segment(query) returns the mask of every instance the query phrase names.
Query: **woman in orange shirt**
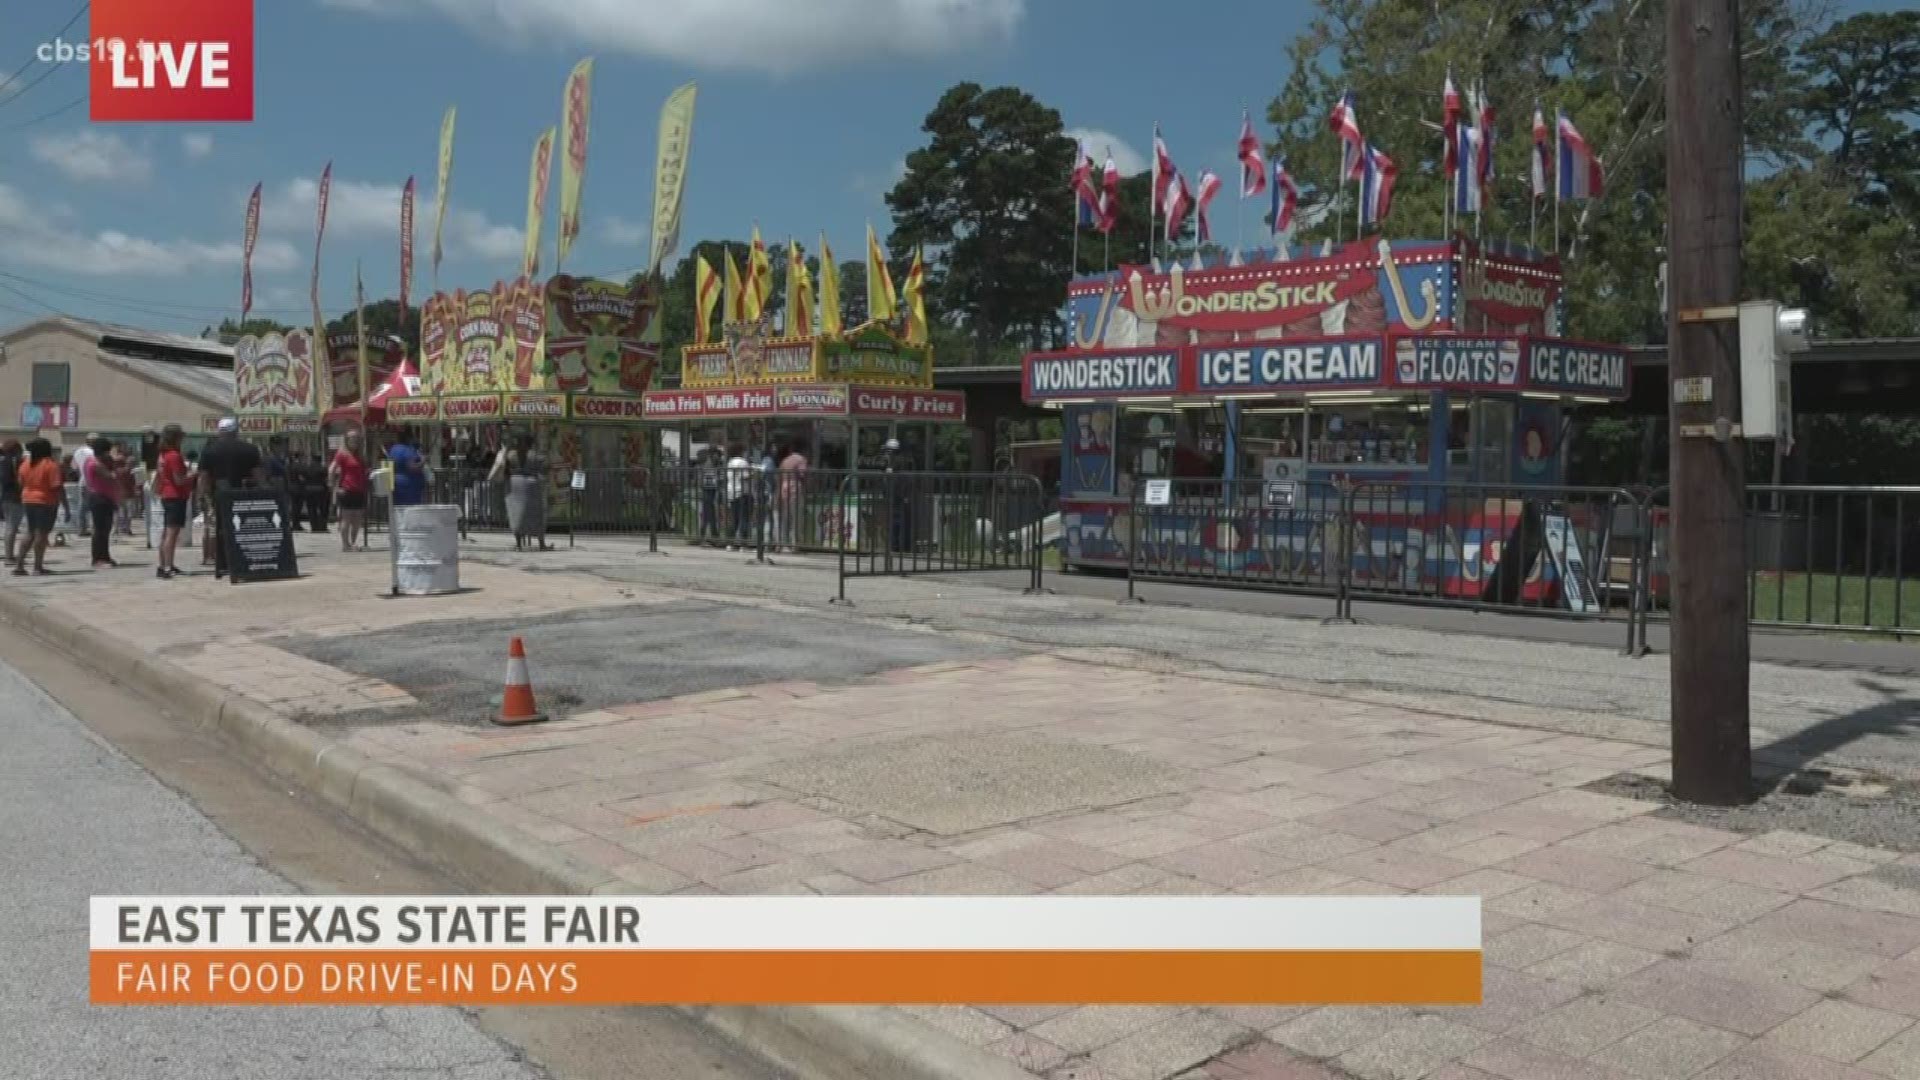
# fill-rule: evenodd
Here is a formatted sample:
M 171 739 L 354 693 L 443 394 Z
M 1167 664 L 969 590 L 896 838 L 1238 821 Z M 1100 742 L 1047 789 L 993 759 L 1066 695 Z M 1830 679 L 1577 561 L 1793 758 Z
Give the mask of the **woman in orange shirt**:
M 31 548 L 34 575 L 46 575 L 44 557 L 64 491 L 62 469 L 47 438 L 37 438 L 26 443 L 27 459 L 20 467 L 19 475 L 29 534 L 27 543 L 21 547 L 13 573 L 19 576 L 26 575 L 26 553 Z

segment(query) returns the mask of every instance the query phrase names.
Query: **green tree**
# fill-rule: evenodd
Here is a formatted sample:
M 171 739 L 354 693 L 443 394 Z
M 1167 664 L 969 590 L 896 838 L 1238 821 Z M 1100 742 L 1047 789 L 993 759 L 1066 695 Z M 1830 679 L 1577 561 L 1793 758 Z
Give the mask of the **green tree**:
M 285 333 L 293 329 L 291 325 L 273 319 L 254 317 L 241 322 L 226 317 L 217 328 L 209 328 L 203 332 L 202 337 L 215 339 L 226 345 L 231 345 L 242 337 L 250 335 L 258 336 L 270 333 Z
M 890 240 L 897 285 L 916 247 L 926 252 L 929 319 L 962 328 L 976 362 L 984 362 L 1005 344 L 1044 346 L 1056 337 L 1071 265 L 1072 205 L 1065 189 L 1076 147 L 1064 134 L 1060 114 L 1015 87 L 987 89 L 971 82 L 955 85 L 944 94 L 922 124 L 929 142 L 907 155 L 907 173 L 886 196 L 895 220 Z
M 419 308 L 411 306 L 402 314 L 397 298 L 388 298 L 368 303 L 364 310 L 364 325 L 370 340 L 390 335 L 399 337 L 404 341 L 409 355 L 417 353 L 419 345 Z M 325 329 L 328 334 L 351 333 L 356 327 L 356 312 L 350 309 L 327 323 Z

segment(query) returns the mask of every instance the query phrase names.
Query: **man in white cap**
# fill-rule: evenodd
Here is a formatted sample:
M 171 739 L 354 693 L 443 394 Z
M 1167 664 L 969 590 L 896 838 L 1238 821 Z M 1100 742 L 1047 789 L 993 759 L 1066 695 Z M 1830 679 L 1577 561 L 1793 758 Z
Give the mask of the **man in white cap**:
M 202 451 L 200 462 L 200 485 L 210 507 L 216 506 L 216 494 L 262 484 L 266 474 L 259 449 L 239 437 L 237 420 L 226 416 L 217 423 L 216 436 Z M 224 577 L 227 571 L 224 538 L 220 533 L 221 519 L 219 513 L 210 513 L 207 518 L 213 538 L 215 557 L 216 577 Z

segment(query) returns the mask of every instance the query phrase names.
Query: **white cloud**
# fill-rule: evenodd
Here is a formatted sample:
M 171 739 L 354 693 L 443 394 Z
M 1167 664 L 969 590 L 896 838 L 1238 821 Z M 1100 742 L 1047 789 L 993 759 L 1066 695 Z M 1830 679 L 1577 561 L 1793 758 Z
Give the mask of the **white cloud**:
M 336 179 L 330 183 L 327 227 L 328 235 L 390 236 L 398 239 L 402 186 Z M 481 212 L 450 205 L 442 245 L 449 254 L 468 254 L 488 260 L 517 259 L 524 251 L 524 233 L 518 228 L 493 222 Z M 262 231 L 311 236 L 317 224 L 317 179 L 298 178 L 264 195 L 261 217 Z M 432 194 L 416 194 L 415 218 L 417 250 L 424 256 L 431 250 Z
M 873 193 L 883 196 L 907 176 L 908 167 L 904 157 L 894 161 L 888 169 L 879 172 L 854 174 L 850 182 L 850 186 L 854 192 L 864 194 Z
M 1109 152 L 1122 176 L 1132 176 L 1147 170 L 1149 166 L 1146 156 L 1122 139 L 1104 130 L 1083 127 L 1067 128 L 1065 133 L 1068 137 L 1084 143 L 1090 148 L 1097 165 L 1103 166 Z
M 197 132 L 182 135 L 182 147 L 188 157 L 196 159 L 205 157 L 212 152 L 214 145 L 214 137 L 209 133 L 201 133 Z
M 615 244 L 636 246 L 645 245 L 651 234 L 651 226 L 645 222 L 635 222 L 616 216 L 611 216 L 605 220 L 602 233 L 606 239 Z
M 889 57 L 923 58 L 1007 42 L 1025 17 L 1026 0 L 601 0 L 324 0 L 326 6 L 381 15 L 418 14 L 453 19 L 491 43 L 510 41 L 548 41 L 673 60 L 696 68 L 791 73 L 841 61 Z
M 243 249 L 237 233 L 231 242 L 204 242 L 185 239 L 155 240 L 113 230 L 89 231 L 75 222 L 72 212 L 61 207 L 35 205 L 17 189 L 0 182 L 0 245 L 17 264 L 70 274 L 96 276 L 157 277 L 239 266 Z M 301 259 L 290 242 L 268 239 L 260 241 L 254 253 L 254 269 L 265 272 L 284 271 L 299 265 Z
M 61 135 L 48 134 L 35 136 L 29 143 L 30 152 L 35 159 L 54 168 L 69 180 L 94 183 L 113 182 L 136 184 L 146 181 L 151 175 L 151 158 L 116 133 L 93 128 L 83 128 L 73 132 Z

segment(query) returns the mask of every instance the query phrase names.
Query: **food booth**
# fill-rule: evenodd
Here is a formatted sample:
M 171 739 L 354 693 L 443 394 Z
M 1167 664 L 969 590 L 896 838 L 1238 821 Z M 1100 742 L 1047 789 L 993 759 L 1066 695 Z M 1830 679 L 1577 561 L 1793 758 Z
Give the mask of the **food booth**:
M 293 451 L 318 452 L 321 448 L 321 397 L 323 393 L 312 336 L 305 329 L 243 336 L 234 345 L 234 415 L 243 436 L 261 442 L 284 437 Z M 203 434 L 212 434 L 221 416 L 205 416 L 202 422 Z
M 567 487 L 575 470 L 614 472 L 646 466 L 652 455 L 640 417 L 640 394 L 651 385 L 658 357 L 658 295 L 651 278 L 629 284 L 559 275 L 543 283 L 523 277 L 487 289 L 433 294 L 422 307 L 418 394 L 387 401 L 386 416 L 392 426 L 415 426 L 429 432 L 429 445 L 455 439 L 500 449 L 510 428 L 528 429 L 551 464 L 556 490 Z
M 1063 560 L 1074 567 L 1127 567 L 1130 543 L 1154 546 L 1154 563 L 1207 577 L 1326 579 L 1335 513 L 1352 508 L 1354 573 L 1461 597 L 1475 596 L 1495 572 L 1503 547 L 1529 510 L 1527 489 L 1562 484 L 1564 416 L 1574 406 L 1626 399 L 1630 369 L 1624 349 L 1566 339 L 1561 270 L 1556 259 L 1459 239 L 1449 242 L 1360 241 L 1323 255 L 1296 251 L 1242 265 L 1131 267 L 1069 285 L 1072 349 L 1025 357 L 1022 392 L 1027 402 L 1061 409 L 1060 489 Z M 1537 597 L 1553 593 L 1553 567 L 1543 558 L 1527 571 L 1526 585 Z
M 933 389 L 933 353 L 930 345 L 910 343 L 899 323 L 870 322 L 838 336 L 775 337 L 765 320 L 726 326 L 720 343 L 683 348 L 681 389 L 647 392 L 643 404 L 645 419 L 676 430 L 678 443 L 691 454 L 709 446 L 722 450 L 735 443 L 755 451 L 797 446 L 816 470 L 872 470 L 886 467 L 885 443 L 899 442 L 898 464 L 909 470 L 933 470 L 937 430 L 966 421 L 964 393 Z
M 328 334 L 327 342 L 329 406 L 320 418 L 330 445 L 337 446 L 345 431 L 362 426 L 363 417 L 359 403 L 359 357 L 362 339 L 356 330 Z M 384 403 L 399 389 L 405 397 L 405 386 L 393 382 L 399 373 L 418 374 L 407 361 L 404 342 L 392 335 L 368 334 L 365 346 L 368 359 L 368 381 L 371 389 L 364 421 L 369 430 L 367 440 L 370 445 L 384 445 L 386 422 Z

